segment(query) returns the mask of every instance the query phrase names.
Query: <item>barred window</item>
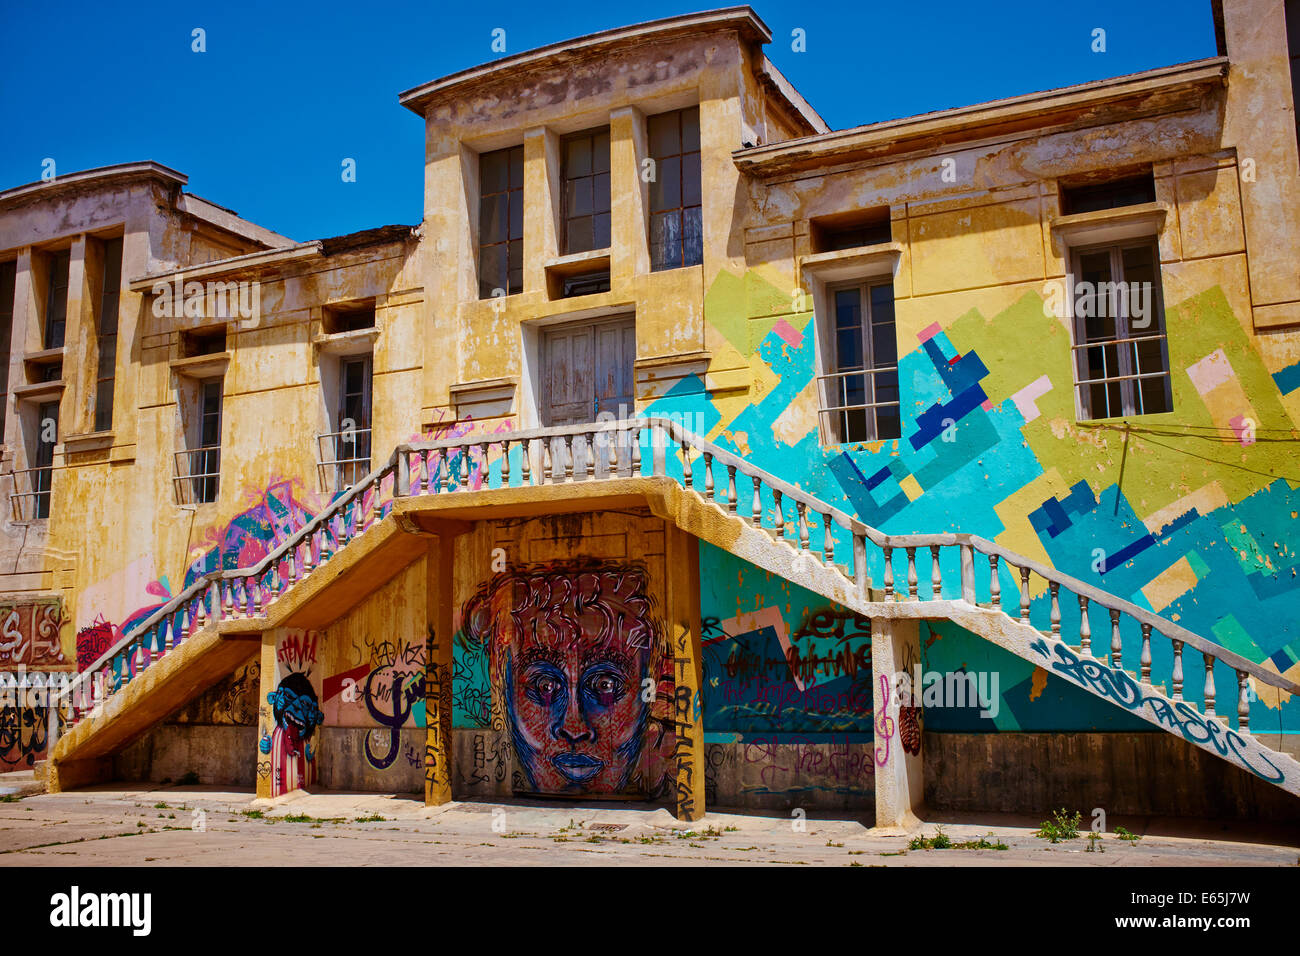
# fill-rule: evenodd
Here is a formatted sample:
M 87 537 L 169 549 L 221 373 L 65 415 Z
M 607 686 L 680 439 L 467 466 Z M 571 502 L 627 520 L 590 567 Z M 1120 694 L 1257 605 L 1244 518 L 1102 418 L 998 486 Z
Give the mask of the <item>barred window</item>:
M 821 375 L 823 403 L 821 412 L 825 432 L 831 444 L 901 438 L 901 422 L 893 286 L 890 280 L 832 286 L 828 289 L 831 311 L 829 354 L 829 372 Z
M 1152 239 L 1077 250 L 1073 254 L 1073 287 L 1070 295 L 1074 326 L 1074 377 L 1082 419 L 1103 419 L 1173 411 L 1173 403 L 1157 246 Z

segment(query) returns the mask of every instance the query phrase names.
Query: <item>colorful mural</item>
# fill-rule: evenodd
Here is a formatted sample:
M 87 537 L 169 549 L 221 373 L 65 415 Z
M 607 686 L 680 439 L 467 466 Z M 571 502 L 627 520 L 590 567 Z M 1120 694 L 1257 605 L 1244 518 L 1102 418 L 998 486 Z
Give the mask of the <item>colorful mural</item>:
M 647 573 L 640 567 L 609 562 L 591 561 L 532 566 L 498 574 L 483 584 L 463 607 L 457 642 L 460 672 L 473 676 L 475 672 L 464 660 L 486 661 L 493 721 L 507 730 L 515 754 L 516 790 L 549 794 L 635 794 L 656 800 L 671 791 L 673 668 L 659 616 L 648 594 Z M 461 699 L 479 701 L 488 695 L 481 689 Z
M 1029 291 L 994 315 L 972 309 L 922 327 L 907 324 L 909 301 L 899 299 L 902 439 L 825 447 L 819 441 L 813 392 L 815 331 L 810 312 L 790 312 L 792 297 L 754 271 L 742 277 L 722 272 L 706 297 L 706 319 L 729 343 L 715 360 L 750 364 L 749 394 L 711 399 L 698 377 L 688 377 L 646 409 L 648 414 L 692 414 L 710 439 L 887 533 L 962 531 L 982 535 L 1149 609 L 1293 679 L 1300 678 L 1300 474 L 1293 465 L 1300 392 L 1300 362 L 1277 367 L 1278 353 L 1266 353 L 1216 285 L 1166 305 L 1174 412 L 1120 421 L 1079 422 L 1075 414 L 1068 328 L 1044 308 L 1044 296 Z M 1126 730 L 1151 726 L 1066 685 L 1037 691 L 1032 666 L 1007 659 L 997 661 L 1019 679 L 1004 681 L 999 729 Z M 1300 733 L 1300 703 L 1261 685 L 1252 706 L 1251 725 Z M 972 655 L 969 641 L 934 652 L 948 670 Z M 1035 624 L 1047 626 L 1047 588 L 1036 580 L 1031 611 Z M 988 719 L 948 713 L 937 726 L 992 729 Z M 1136 660 L 1141 636 L 1135 621 L 1124 622 L 1124 658 Z M 1153 642 L 1156 673 L 1172 666 L 1169 642 Z M 1003 568 L 1002 599 L 1018 601 L 1018 582 Z M 1093 633 L 1109 632 L 1104 611 L 1094 607 Z M 1077 629 L 1078 610 L 1066 607 L 1062 630 Z M 929 637 L 953 642 L 955 630 L 938 625 Z M 1034 361 L 1025 361 L 1025 342 L 1034 342 Z M 881 580 L 880 557 L 873 554 L 875 580 Z M 716 560 L 704 547 L 702 564 Z M 717 610 L 719 622 L 735 613 Z M 767 598 L 752 607 L 781 603 Z
M 271 778 L 271 797 L 315 784 L 317 777 L 315 732 L 325 718 L 320 706 L 318 654 L 320 645 L 319 635 L 311 631 L 286 631 L 276 641 L 276 689 L 266 697 L 271 710 L 272 726 L 268 733 L 264 730 L 260 743 L 261 753 L 269 756 L 268 770 Z
M 47 668 L 71 664 L 64 656 L 62 632 L 72 624 L 66 617 L 61 598 L 51 598 L 43 600 L 0 604 L 0 668 L 11 669 L 19 666 Z

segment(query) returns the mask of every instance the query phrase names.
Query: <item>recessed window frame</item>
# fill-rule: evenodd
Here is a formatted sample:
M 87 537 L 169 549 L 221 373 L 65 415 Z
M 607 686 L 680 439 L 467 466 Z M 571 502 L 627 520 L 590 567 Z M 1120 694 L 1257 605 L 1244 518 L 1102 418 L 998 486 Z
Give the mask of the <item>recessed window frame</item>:
M 1158 237 L 1143 236 L 1100 243 L 1080 244 L 1069 248 L 1070 275 L 1072 279 L 1067 297 L 1071 335 L 1071 365 L 1077 421 L 1102 421 L 1173 412 L 1174 407 Z M 1106 309 L 1114 316 L 1114 335 L 1109 338 L 1090 337 L 1085 326 L 1089 317 L 1078 314 L 1079 282 L 1083 282 L 1083 257 L 1105 253 L 1109 255 L 1109 283 L 1126 282 L 1123 252 L 1138 248 L 1150 250 L 1152 266 L 1152 292 L 1153 330 L 1135 336 L 1130 325 L 1130 304 L 1111 287 Z M 1162 370 L 1143 373 L 1138 348 L 1141 341 L 1159 340 Z M 1164 409 L 1146 411 L 1147 400 L 1137 382 L 1163 378 Z M 1093 376 L 1088 365 L 1090 355 L 1099 349 L 1102 357 L 1102 377 Z M 1095 392 L 1096 385 L 1101 385 L 1106 407 L 1097 410 Z M 1113 348 L 1115 359 L 1114 375 L 1108 367 L 1107 350 Z M 1118 391 L 1118 411 L 1112 409 L 1112 382 Z
M 70 278 L 71 249 L 61 249 L 49 253 L 44 318 L 42 326 L 42 349 L 62 348 L 66 340 L 67 303 Z
M 647 156 L 653 161 L 654 178 L 649 184 L 647 207 L 649 233 L 648 238 L 651 271 L 656 272 L 701 265 L 703 260 L 702 168 L 700 107 L 696 105 L 649 116 L 646 121 Z M 655 124 L 666 124 L 669 117 L 676 117 L 676 149 L 656 147 Z M 692 117 L 694 147 L 689 150 L 691 123 Z M 676 174 L 676 190 L 671 187 L 673 169 Z M 692 184 L 693 192 L 688 192 L 688 183 Z M 665 230 L 669 233 L 669 238 L 662 238 Z
M 612 223 L 610 176 L 610 128 L 604 125 L 561 137 L 561 211 L 562 219 L 561 240 L 562 256 L 606 249 L 610 248 Z M 586 152 L 586 165 L 573 163 L 583 148 Z M 581 203 L 582 193 L 588 194 L 589 203 Z
M 525 193 L 524 188 L 524 147 L 519 145 L 481 153 L 478 157 L 479 208 L 478 229 L 478 282 L 480 299 L 493 298 L 499 288 L 506 296 L 523 292 L 523 255 L 524 233 L 523 228 Z M 505 188 L 489 191 L 484 176 L 485 165 L 503 158 L 505 165 Z M 498 256 L 505 255 L 505 285 L 494 285 L 484 269 L 486 255 Z M 494 202 L 503 202 L 505 206 L 504 234 L 489 233 L 488 211 Z
M 112 431 L 113 425 L 114 391 L 115 387 L 123 247 L 123 236 L 104 240 L 102 247 L 102 277 L 96 337 L 96 377 L 94 397 L 94 414 L 93 431 L 98 432 Z
M 818 373 L 820 430 L 827 445 L 894 440 L 902 438 L 901 389 L 898 371 L 897 317 L 893 274 L 874 274 L 847 280 L 827 282 L 825 287 L 826 319 L 826 370 Z M 846 366 L 842 354 L 842 330 L 838 304 L 841 292 L 858 292 L 858 327 L 861 361 L 857 366 Z M 876 335 L 883 334 L 886 324 L 892 332 L 893 365 L 875 363 Z M 879 289 L 888 289 L 889 321 L 876 321 L 877 304 L 872 291 Z M 847 385 L 854 375 L 861 376 L 862 402 L 851 401 Z M 876 401 L 880 387 L 892 385 L 894 400 Z M 892 416 L 881 415 L 880 409 L 894 409 L 893 427 L 882 428 L 882 419 L 888 424 Z M 859 428 L 850 427 L 859 421 Z

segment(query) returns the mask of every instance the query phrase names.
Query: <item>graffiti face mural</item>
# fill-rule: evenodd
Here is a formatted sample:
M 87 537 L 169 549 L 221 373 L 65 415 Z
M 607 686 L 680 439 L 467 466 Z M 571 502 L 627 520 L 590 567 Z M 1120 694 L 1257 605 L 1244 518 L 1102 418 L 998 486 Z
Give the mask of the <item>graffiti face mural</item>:
M 462 617 L 469 641 L 488 646 L 489 670 L 527 791 L 552 794 L 654 792 L 665 771 L 663 755 L 672 751 L 664 727 L 653 717 L 661 681 L 671 683 L 671 661 L 665 661 L 660 628 L 647 592 L 647 573 L 636 567 L 595 563 L 496 575 L 466 606 Z
M 267 695 L 274 727 L 269 734 L 265 733 L 259 745 L 263 754 L 269 755 L 268 769 L 271 779 L 271 795 L 275 796 L 316 783 L 315 740 L 316 729 L 325 721 L 320 705 L 320 695 L 312 675 L 316 671 L 319 635 L 314 632 L 287 631 L 278 638 L 276 649 L 276 666 L 278 681 L 275 691 Z

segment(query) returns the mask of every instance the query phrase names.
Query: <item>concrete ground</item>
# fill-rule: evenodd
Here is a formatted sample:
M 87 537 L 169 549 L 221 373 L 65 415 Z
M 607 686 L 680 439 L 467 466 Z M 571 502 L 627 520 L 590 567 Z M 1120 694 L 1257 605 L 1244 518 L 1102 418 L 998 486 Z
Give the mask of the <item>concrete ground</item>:
M 614 804 L 573 806 L 542 802 L 460 803 L 426 809 L 419 797 L 329 792 L 310 794 L 299 791 L 267 802 L 246 791 L 121 783 L 68 793 L 19 796 L 13 780 L 0 779 L 0 865 L 25 867 L 55 865 L 379 865 L 428 864 L 513 865 L 722 864 L 870 866 L 1034 865 L 1103 866 L 1294 866 L 1300 863 L 1300 839 L 1295 830 L 1225 829 L 1224 821 L 1111 820 L 1143 838 L 1133 845 L 1107 833 L 1095 852 L 1083 838 L 1053 844 L 1032 835 L 1039 821 L 1000 815 L 931 815 L 911 833 L 875 831 L 863 820 L 808 818 L 800 831 L 790 818 L 713 811 L 700 823 L 680 824 L 665 810 Z M 913 836 L 933 836 L 940 825 L 954 843 L 985 840 L 997 848 L 907 849 Z

